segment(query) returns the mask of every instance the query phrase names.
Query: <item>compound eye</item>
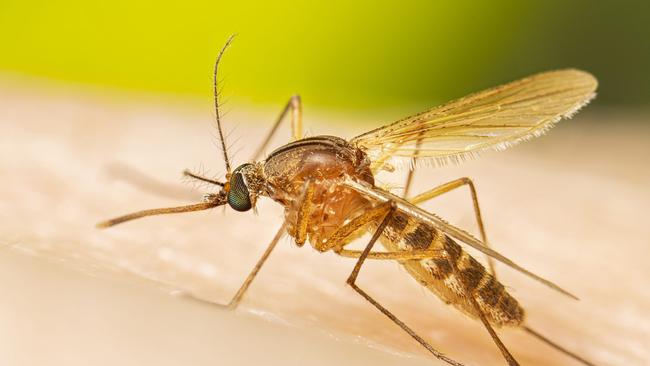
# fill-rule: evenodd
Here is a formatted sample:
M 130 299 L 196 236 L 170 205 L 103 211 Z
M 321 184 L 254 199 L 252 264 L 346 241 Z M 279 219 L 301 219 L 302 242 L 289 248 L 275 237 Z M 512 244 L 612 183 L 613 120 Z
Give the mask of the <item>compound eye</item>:
M 232 177 L 230 183 L 230 188 L 227 199 L 230 206 L 234 209 L 242 212 L 250 210 L 252 207 L 252 205 L 248 189 L 246 185 L 242 173 L 235 172 Z

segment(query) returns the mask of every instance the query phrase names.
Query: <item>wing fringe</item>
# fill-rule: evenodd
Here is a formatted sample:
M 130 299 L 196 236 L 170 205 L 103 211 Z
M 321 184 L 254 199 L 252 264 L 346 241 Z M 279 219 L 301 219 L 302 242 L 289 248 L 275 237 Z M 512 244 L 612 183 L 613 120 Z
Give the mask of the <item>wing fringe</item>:
M 500 151 L 546 133 L 562 119 L 569 119 L 596 97 L 597 80 L 591 75 L 579 70 L 568 69 L 543 73 L 470 95 L 444 104 L 438 107 L 367 132 L 349 141 L 367 153 L 371 160 L 384 162 L 399 169 L 413 169 L 419 167 L 438 167 L 449 164 L 457 164 L 474 159 L 485 151 Z

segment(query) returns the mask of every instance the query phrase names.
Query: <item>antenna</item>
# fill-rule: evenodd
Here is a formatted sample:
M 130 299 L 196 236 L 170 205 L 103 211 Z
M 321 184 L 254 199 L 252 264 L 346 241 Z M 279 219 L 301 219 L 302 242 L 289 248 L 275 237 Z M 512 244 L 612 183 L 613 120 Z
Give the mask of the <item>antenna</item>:
M 228 178 L 231 173 L 231 169 L 222 128 L 221 124 L 219 111 L 218 92 L 217 79 L 218 67 L 221 59 L 225 51 L 231 43 L 235 36 L 233 33 L 228 39 L 225 44 L 222 48 L 218 55 L 214 66 L 213 83 L 214 103 L 217 126 L 220 140 L 221 144 L 221 148 L 224 156 L 225 165 Z

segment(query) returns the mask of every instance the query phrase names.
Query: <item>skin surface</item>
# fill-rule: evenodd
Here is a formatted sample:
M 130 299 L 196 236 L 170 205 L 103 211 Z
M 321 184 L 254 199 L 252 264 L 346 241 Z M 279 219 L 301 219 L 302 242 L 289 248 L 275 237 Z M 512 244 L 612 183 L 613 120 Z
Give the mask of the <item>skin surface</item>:
M 208 302 L 225 302 L 232 296 L 277 230 L 283 215 L 281 207 L 267 199 L 258 200 L 258 215 L 219 209 L 207 212 L 144 219 L 99 232 L 94 223 L 130 211 L 198 202 L 204 189 L 193 191 L 179 183 L 182 169 L 193 168 L 216 178 L 223 167 L 211 123 L 209 106 L 158 100 L 135 103 L 119 98 L 107 99 L 82 89 L 65 94 L 55 87 L 4 87 L 0 88 L 0 116 L 3 131 L 0 137 L 0 243 L 2 247 L 0 285 L 9 291 L 0 304 L 1 339 L 15 339 L 0 349 L 0 360 L 7 364 L 38 362 L 40 356 L 53 364 L 140 364 L 167 359 L 189 362 L 178 355 L 196 354 L 193 365 L 212 364 L 221 357 L 227 365 L 250 361 L 231 355 L 249 353 L 252 345 L 265 352 L 268 363 L 301 364 L 312 350 L 324 364 L 351 362 L 437 364 L 413 341 L 344 284 L 355 260 L 317 252 L 306 246 L 299 250 L 286 238 L 281 241 L 235 314 L 160 294 L 155 288 L 186 294 Z M 525 307 L 530 326 L 599 365 L 644 365 L 650 357 L 649 295 L 647 290 L 650 227 L 643 223 L 649 200 L 647 127 L 632 123 L 644 118 L 594 111 L 562 123 L 548 135 L 502 153 L 491 153 L 464 165 L 416 172 L 412 194 L 465 175 L 475 180 L 490 242 L 495 249 L 578 294 L 582 301 L 572 301 L 498 264 L 498 277 Z M 423 289 L 395 263 L 373 261 L 362 268 L 358 283 L 446 354 L 470 365 L 504 365 L 500 354 L 479 322 L 470 319 Z M 232 149 L 234 166 L 246 162 L 278 111 L 233 105 L 225 125 L 239 127 L 228 141 L 243 137 Z M 573 361 L 517 330 L 504 330 L 499 335 L 522 365 L 576 365 Z M 469 193 L 460 189 L 424 205 L 453 223 L 476 234 Z M 374 125 L 341 128 L 313 112 L 305 120 L 306 131 L 350 137 Z M 120 356 L 101 358 L 104 344 L 112 344 Z M 402 184 L 404 175 L 397 173 L 391 182 Z M 378 183 L 390 183 L 392 177 L 379 175 Z M 346 357 L 334 359 L 338 345 Z M 278 134 L 289 136 L 287 125 Z M 280 137 L 272 146 L 287 142 Z

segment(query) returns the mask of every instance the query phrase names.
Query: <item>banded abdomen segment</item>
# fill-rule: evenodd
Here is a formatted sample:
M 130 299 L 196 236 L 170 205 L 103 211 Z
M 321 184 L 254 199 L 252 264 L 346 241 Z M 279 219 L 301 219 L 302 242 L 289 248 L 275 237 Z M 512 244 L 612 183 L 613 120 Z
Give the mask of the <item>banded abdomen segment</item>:
M 410 274 L 424 286 L 430 289 L 444 301 L 453 305 L 472 317 L 477 317 L 476 311 L 468 299 L 468 295 L 473 296 L 488 319 L 494 326 L 518 325 L 523 322 L 524 312 L 518 303 L 494 277 L 486 270 L 484 266 L 467 253 L 452 239 L 440 231 L 425 223 L 398 212 L 394 216 L 382 235 L 381 242 L 389 251 L 433 250 L 432 258 L 417 260 L 409 260 L 401 262 Z

